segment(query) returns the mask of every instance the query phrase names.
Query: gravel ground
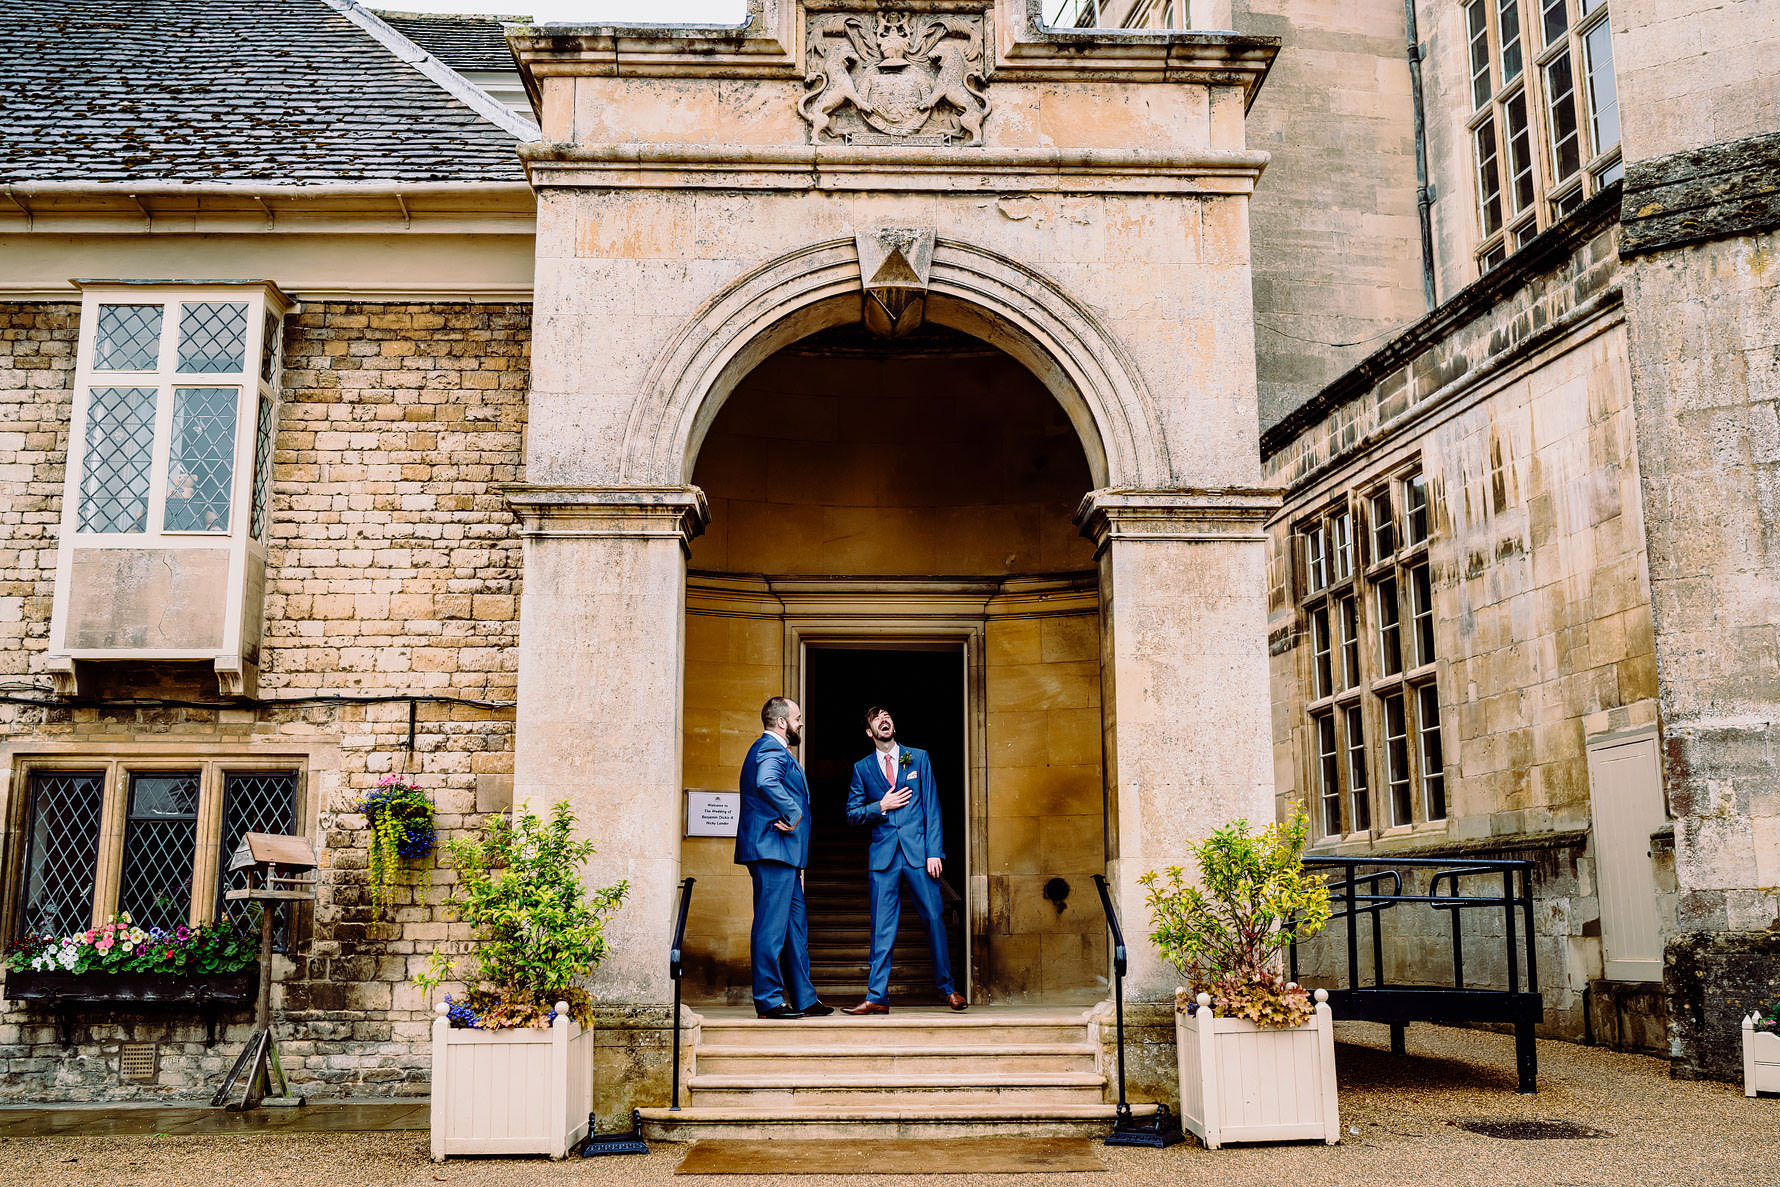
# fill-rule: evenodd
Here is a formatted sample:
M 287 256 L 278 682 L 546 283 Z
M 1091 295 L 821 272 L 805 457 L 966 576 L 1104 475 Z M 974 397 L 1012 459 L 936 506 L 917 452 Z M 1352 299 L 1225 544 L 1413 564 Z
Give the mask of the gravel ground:
M 1408 1058 L 1392 1058 L 1383 1026 L 1340 1024 L 1338 1029 L 1344 1140 L 1337 1148 L 1298 1144 L 1205 1151 L 1190 1143 L 1164 1151 L 1102 1149 L 1107 1173 L 1011 1176 L 836 1176 L 848 1183 L 938 1184 L 954 1187 L 1054 1184 L 1058 1187 L 1119 1187 L 1173 1183 L 1241 1187 L 1288 1183 L 1362 1185 L 1653 1185 L 1780 1187 L 1780 1099 L 1747 1099 L 1736 1086 L 1670 1081 L 1662 1061 L 1553 1042 L 1540 1042 L 1541 1092 L 1528 1098 L 1514 1094 L 1512 1043 L 1506 1036 L 1425 1026 L 1410 1027 Z M 295 1185 L 496 1184 L 607 1184 L 620 1187 L 742 1183 L 818 1187 L 819 1176 L 674 1177 L 683 1147 L 660 1145 L 650 1155 L 552 1163 L 539 1159 L 454 1160 L 441 1168 L 429 1162 L 425 1133 L 394 1133 L 105 1138 L 62 1137 L 0 1140 L 0 1184 L 198 1187 L 211 1184 Z M 1477 1118 L 1563 1120 L 1606 1132 L 1603 1137 L 1560 1140 L 1504 1140 L 1470 1133 L 1454 1123 Z

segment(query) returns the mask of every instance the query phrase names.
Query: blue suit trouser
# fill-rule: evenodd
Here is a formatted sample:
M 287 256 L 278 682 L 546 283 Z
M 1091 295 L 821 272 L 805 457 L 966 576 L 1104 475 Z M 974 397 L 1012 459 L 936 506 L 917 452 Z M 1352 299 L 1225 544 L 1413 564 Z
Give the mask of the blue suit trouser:
M 753 894 L 753 922 L 750 937 L 754 1003 L 759 1010 L 787 1004 L 798 1010 L 814 1004 L 819 998 L 810 980 L 805 903 L 800 875 L 801 871 L 791 865 L 773 861 L 748 862 Z
M 871 901 L 872 938 L 871 959 L 866 998 L 879 1004 L 887 1001 L 892 952 L 900 923 L 901 889 L 906 884 L 925 925 L 933 956 L 937 987 L 942 996 L 954 992 L 941 894 L 937 880 L 928 874 L 925 867 L 911 864 L 899 850 L 886 870 L 868 870 Z

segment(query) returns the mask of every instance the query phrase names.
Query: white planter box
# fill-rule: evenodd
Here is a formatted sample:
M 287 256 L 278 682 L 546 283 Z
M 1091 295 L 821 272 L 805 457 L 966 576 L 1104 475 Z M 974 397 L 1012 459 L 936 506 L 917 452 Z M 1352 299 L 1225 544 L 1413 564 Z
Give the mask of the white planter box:
M 557 1003 L 553 1028 L 488 1031 L 450 1028 L 442 1002 L 432 1027 L 431 1154 L 436 1162 L 450 1155 L 543 1154 L 559 1160 L 587 1135 L 592 1095 L 593 1034 L 569 1018 L 567 1003 Z
M 1744 1075 L 1746 1096 L 1753 1097 L 1760 1093 L 1780 1093 L 1780 1034 L 1769 1032 L 1758 1032 L 1753 1028 L 1758 1015 L 1752 1014 L 1742 1023 Z
M 1182 1122 L 1212 1150 L 1226 1143 L 1319 1139 L 1330 1145 L 1340 1141 L 1331 1015 L 1325 990 L 1317 990 L 1314 1018 L 1296 1029 L 1263 1028 L 1245 1020 L 1213 1017 L 1209 995 L 1200 994 L 1196 1012 L 1176 1014 Z

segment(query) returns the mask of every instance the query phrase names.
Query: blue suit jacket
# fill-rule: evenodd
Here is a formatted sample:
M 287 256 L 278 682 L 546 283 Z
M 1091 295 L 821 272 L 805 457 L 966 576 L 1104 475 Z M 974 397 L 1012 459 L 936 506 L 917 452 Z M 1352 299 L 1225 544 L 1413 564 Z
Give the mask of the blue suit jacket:
M 801 869 L 807 867 L 810 851 L 810 794 L 801 765 L 775 735 L 765 734 L 752 745 L 743 763 L 740 778 L 740 810 L 734 860 L 738 865 L 759 861 L 776 861 Z M 773 822 L 781 820 L 793 825 L 793 831 L 784 832 L 772 827 Z
M 847 809 L 848 820 L 855 825 L 870 825 L 873 829 L 868 852 L 868 868 L 875 871 L 890 868 L 899 849 L 910 864 L 924 868 L 928 858 L 944 858 L 941 814 L 930 761 L 925 751 L 904 747 L 901 751 L 911 762 L 898 765 L 896 787 L 908 787 L 914 795 L 908 804 L 886 814 L 879 803 L 892 788 L 883 773 L 877 750 L 856 762 L 852 777 Z

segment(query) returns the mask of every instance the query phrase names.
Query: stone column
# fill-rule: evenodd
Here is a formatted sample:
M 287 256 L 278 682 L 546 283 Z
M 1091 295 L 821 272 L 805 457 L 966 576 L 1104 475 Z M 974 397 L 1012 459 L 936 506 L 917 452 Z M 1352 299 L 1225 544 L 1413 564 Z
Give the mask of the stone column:
M 596 972 L 593 988 L 600 1016 L 595 1078 L 600 1116 L 605 1123 L 627 1125 L 631 1106 L 666 1101 L 668 1062 L 660 1051 L 673 993 L 667 970 L 668 926 L 680 873 L 682 663 L 686 549 L 709 519 L 704 496 L 696 487 L 512 486 L 505 493 L 524 521 L 524 584 L 521 604 L 514 798 L 540 812 L 556 800 L 569 800 L 582 827 L 599 847 L 585 874 L 590 887 L 629 881 L 629 900 L 609 924 L 610 954 Z
M 1281 506 L 1277 491 L 1243 489 L 1101 490 L 1089 493 L 1077 514 L 1078 527 L 1095 543 L 1100 576 L 1104 760 L 1108 802 L 1108 872 L 1129 949 L 1126 997 L 1137 1002 L 1169 1000 L 1180 977 L 1149 944 L 1150 920 L 1137 879 L 1147 870 L 1188 864 L 1188 848 L 1218 826 L 1240 817 L 1262 825 L 1274 817 L 1274 791 L 1270 744 L 1264 567 L 1266 519 Z

